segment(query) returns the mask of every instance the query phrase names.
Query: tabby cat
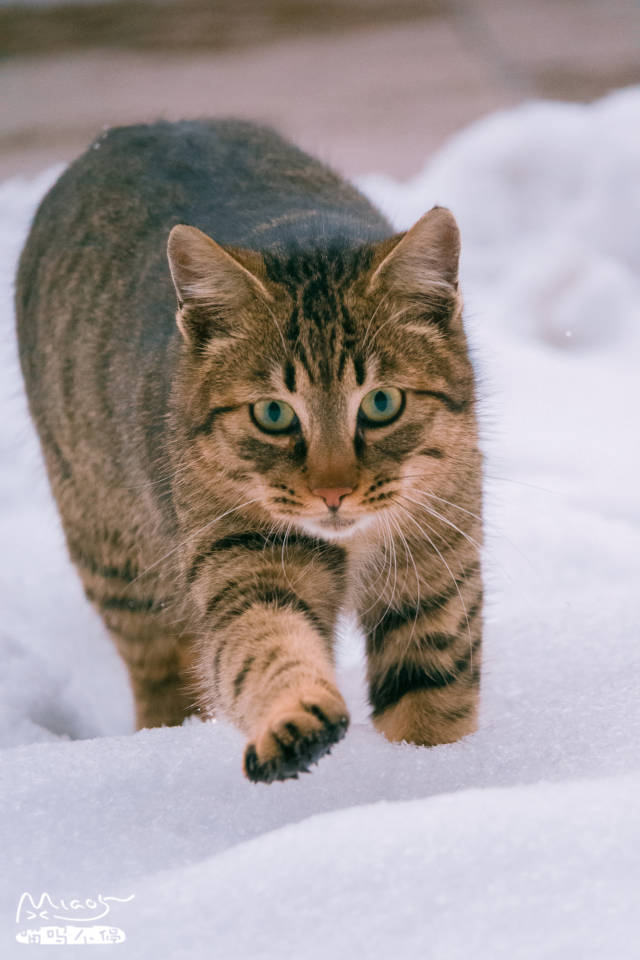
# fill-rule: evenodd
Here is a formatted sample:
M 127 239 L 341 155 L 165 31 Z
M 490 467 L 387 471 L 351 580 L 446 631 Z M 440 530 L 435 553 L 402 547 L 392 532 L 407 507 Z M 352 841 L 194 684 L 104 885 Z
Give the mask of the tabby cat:
M 243 770 L 252 781 L 282 780 L 306 770 L 345 735 L 349 716 L 334 674 L 334 627 L 341 608 L 356 610 L 365 633 L 369 692 L 374 724 L 388 739 L 430 745 L 454 741 L 476 728 L 481 650 L 481 459 L 477 443 L 474 378 L 467 350 L 457 280 L 460 235 L 451 212 L 436 206 L 404 234 L 394 234 L 386 220 L 355 188 L 268 128 L 233 120 L 202 120 L 112 128 L 70 166 L 43 200 L 22 254 L 17 281 L 17 317 L 22 370 L 72 559 L 130 672 L 139 727 L 178 724 L 189 714 L 226 716 L 248 735 Z

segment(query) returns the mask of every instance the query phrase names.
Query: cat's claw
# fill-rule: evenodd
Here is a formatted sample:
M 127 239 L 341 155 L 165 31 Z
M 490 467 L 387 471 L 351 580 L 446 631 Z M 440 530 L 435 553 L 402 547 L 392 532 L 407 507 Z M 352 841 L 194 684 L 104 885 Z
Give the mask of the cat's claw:
M 336 702 L 331 705 L 335 708 L 328 711 L 326 705 L 322 708 L 315 703 L 299 702 L 296 710 L 290 710 L 271 721 L 256 739 L 248 744 L 244 757 L 244 770 L 249 781 L 270 783 L 277 780 L 296 779 L 300 773 L 308 773 L 310 765 L 317 763 L 345 735 L 349 722 L 347 710 L 340 697 L 339 709 L 335 710 Z

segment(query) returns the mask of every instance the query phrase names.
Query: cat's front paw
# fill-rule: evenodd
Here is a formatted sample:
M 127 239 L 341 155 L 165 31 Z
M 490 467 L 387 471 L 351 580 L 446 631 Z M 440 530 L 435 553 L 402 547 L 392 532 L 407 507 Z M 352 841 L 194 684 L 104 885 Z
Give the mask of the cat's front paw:
M 254 782 L 269 782 L 297 777 L 300 772 L 309 772 L 309 766 L 331 751 L 332 746 L 344 736 L 349 724 L 349 715 L 343 699 L 338 690 L 315 686 L 308 691 L 292 693 L 286 699 L 280 700 L 264 719 L 244 752 L 244 770 L 247 777 Z

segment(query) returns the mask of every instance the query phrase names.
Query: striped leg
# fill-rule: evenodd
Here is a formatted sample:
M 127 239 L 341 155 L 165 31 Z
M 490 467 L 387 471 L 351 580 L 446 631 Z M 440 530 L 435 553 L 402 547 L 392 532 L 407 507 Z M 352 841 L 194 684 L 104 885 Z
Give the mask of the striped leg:
M 248 532 L 231 534 L 199 550 L 187 574 L 196 606 L 202 611 L 206 631 L 198 649 L 197 673 L 200 703 L 205 714 L 220 711 L 246 732 L 249 738 L 244 759 L 245 774 L 252 780 L 269 782 L 294 777 L 326 753 L 345 734 L 349 719 L 344 701 L 336 686 L 333 664 L 333 628 L 343 589 L 344 561 L 342 551 L 306 537 L 293 537 L 285 544 L 279 539 Z
M 149 583 L 138 575 L 138 567 L 130 552 L 118 550 L 119 536 L 86 537 L 87 542 L 99 543 L 91 556 L 70 544 L 70 552 L 83 580 L 86 595 L 101 615 L 128 669 L 135 700 L 137 728 L 177 725 L 196 710 L 191 674 L 193 653 L 193 639 L 176 621 L 176 611 L 172 597 L 167 595 L 155 596 L 162 589 L 157 582 Z
M 192 674 L 193 638 L 157 630 L 152 637 L 112 634 L 120 653 L 127 664 L 135 700 L 137 729 L 161 726 L 181 725 L 186 717 L 197 712 Z
M 390 740 L 410 742 L 429 746 L 458 740 L 476 729 L 480 676 L 482 625 L 482 591 L 479 563 L 471 562 L 454 583 L 453 578 L 437 592 L 420 598 L 405 596 L 390 610 L 381 603 L 366 615 L 368 675 L 370 698 L 375 726 Z

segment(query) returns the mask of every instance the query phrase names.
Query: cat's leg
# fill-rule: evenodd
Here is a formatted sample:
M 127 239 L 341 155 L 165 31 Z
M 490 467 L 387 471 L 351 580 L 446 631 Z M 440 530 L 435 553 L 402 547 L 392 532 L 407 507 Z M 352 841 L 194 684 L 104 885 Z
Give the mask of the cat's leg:
M 115 577 L 99 583 L 95 572 L 90 576 L 82 570 L 85 592 L 102 617 L 128 670 L 135 703 L 137 728 L 180 725 L 187 716 L 197 711 L 192 676 L 194 638 L 172 620 L 171 608 L 142 593 L 139 588 L 135 593 L 126 581 L 115 583 Z
M 144 637 L 137 639 L 131 636 L 114 636 L 115 642 L 127 665 L 135 701 L 137 729 L 160 726 L 171 726 L 180 725 L 186 717 L 197 712 L 193 682 L 191 674 L 193 645 L 193 638 L 164 632 L 155 634 L 153 638 Z
M 90 528 L 76 531 L 74 537 L 68 540 L 70 553 L 82 580 L 86 596 L 101 616 L 128 670 L 135 703 L 137 728 L 178 725 L 189 715 L 197 711 L 191 673 L 193 662 L 194 638 L 180 618 L 170 583 L 141 576 L 134 541 L 128 542 L 123 534 L 111 529 L 96 531 Z
M 233 618 L 236 622 L 217 632 L 216 640 L 206 651 L 213 656 L 213 667 L 203 659 L 202 666 L 210 677 L 213 671 L 215 689 L 214 704 L 248 733 L 249 740 L 245 754 L 245 772 L 251 780 L 284 779 L 304 770 L 323 755 L 343 736 L 348 724 L 348 715 L 345 703 L 336 685 L 328 634 L 318 630 L 306 611 L 294 599 L 283 594 L 275 600 L 256 591 L 251 601 L 251 609 Z
M 425 577 L 418 592 L 410 563 L 402 587 L 393 598 L 382 596 L 362 616 L 367 642 L 367 674 L 374 724 L 388 739 L 430 746 L 455 741 L 477 729 L 482 633 L 482 587 L 479 561 L 467 558 L 466 565 L 455 564 L 451 557 L 448 562 L 451 572 L 444 578 Z M 420 570 L 420 553 L 416 550 L 413 554 Z M 438 585 L 430 590 L 428 586 L 430 579 Z
M 116 632 L 111 621 L 111 634 L 118 649 L 127 666 L 135 702 L 137 729 L 152 727 L 180 725 L 187 716 L 197 712 L 192 674 L 193 661 L 193 637 L 156 625 L 155 630 L 151 624 L 138 625 L 138 629 L 131 623 Z
M 245 774 L 252 780 L 266 782 L 294 777 L 322 756 L 344 735 L 348 725 L 348 711 L 336 684 L 333 661 L 333 630 L 344 587 L 344 551 L 300 536 L 292 537 L 284 548 L 269 546 L 261 535 L 248 533 L 222 538 L 194 557 L 187 573 L 194 600 L 203 616 L 203 634 L 199 644 L 197 665 L 199 701 L 203 713 L 221 712 L 249 736 L 244 759 Z

